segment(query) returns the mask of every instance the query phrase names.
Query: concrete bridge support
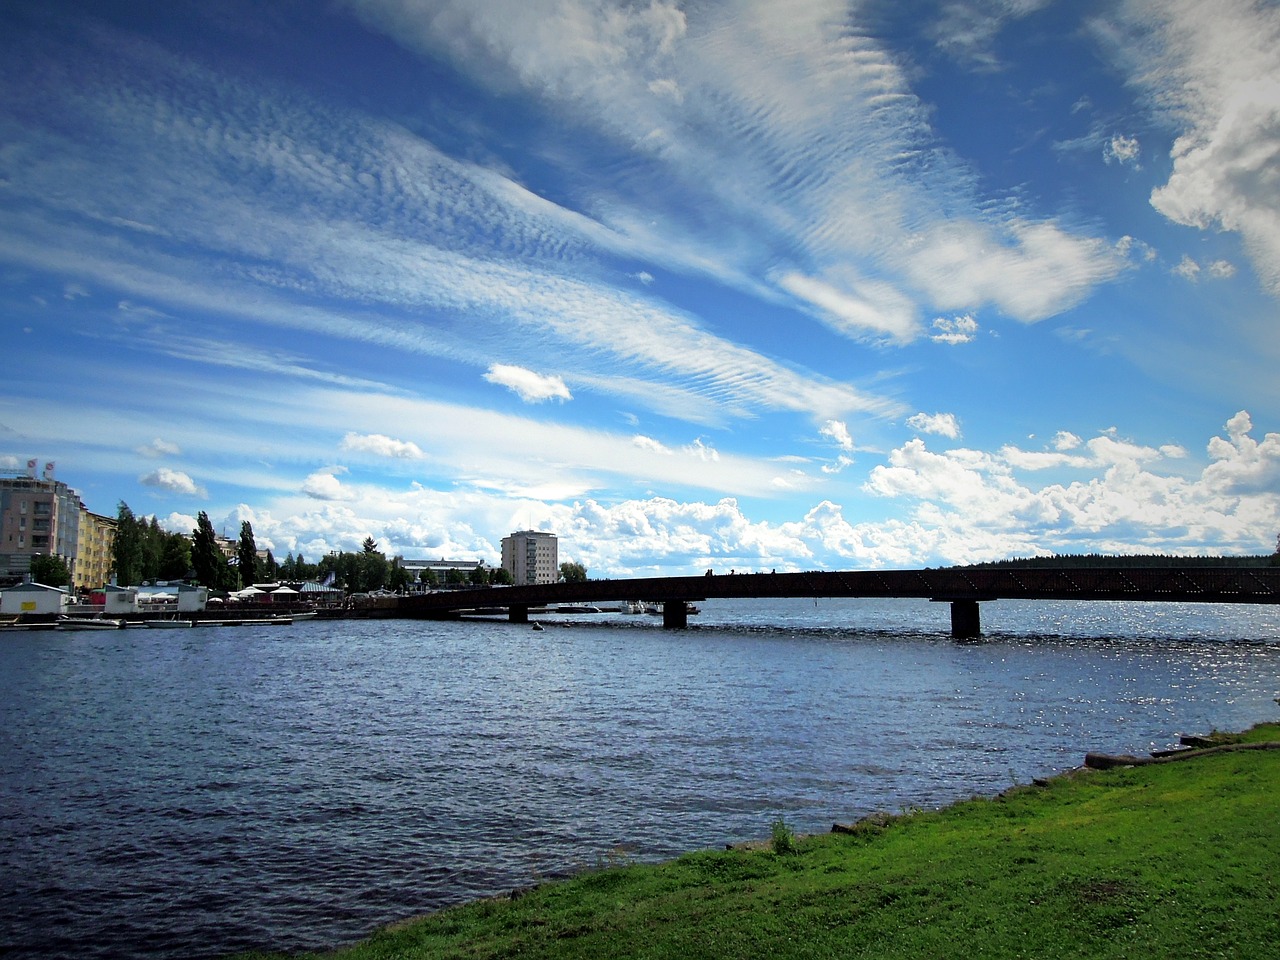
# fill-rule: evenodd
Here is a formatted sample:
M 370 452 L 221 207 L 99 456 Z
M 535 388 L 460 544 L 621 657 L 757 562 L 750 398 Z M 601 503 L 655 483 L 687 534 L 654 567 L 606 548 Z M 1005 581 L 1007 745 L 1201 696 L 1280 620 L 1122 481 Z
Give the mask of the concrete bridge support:
M 665 601 L 663 605 L 663 629 L 687 629 L 688 621 L 687 604 L 683 601 Z
M 513 605 L 508 608 L 509 622 L 517 624 L 527 624 L 529 621 L 529 607 L 526 605 Z
M 951 634 L 954 639 L 973 639 L 981 636 L 979 602 L 975 600 L 964 599 L 950 601 L 951 623 Z

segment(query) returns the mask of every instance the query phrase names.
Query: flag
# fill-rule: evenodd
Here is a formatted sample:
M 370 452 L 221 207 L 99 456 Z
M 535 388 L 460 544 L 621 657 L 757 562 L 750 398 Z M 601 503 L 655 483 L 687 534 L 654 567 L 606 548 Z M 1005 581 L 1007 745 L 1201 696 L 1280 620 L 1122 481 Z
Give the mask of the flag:
M 45 463 L 43 476 L 45 480 L 52 480 L 53 478 L 55 463 L 51 461 Z
M 33 459 L 29 459 L 27 462 L 27 476 L 34 479 L 36 475 L 37 464 L 37 460 Z

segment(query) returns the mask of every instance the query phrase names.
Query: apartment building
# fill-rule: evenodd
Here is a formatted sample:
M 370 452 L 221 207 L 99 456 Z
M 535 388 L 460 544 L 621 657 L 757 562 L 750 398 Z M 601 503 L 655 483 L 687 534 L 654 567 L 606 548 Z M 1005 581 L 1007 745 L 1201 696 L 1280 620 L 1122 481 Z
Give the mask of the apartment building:
M 515 584 L 540 584 L 556 582 L 559 577 L 558 542 L 555 534 L 537 531 L 517 531 L 504 538 L 501 544 L 503 568 L 510 573 Z

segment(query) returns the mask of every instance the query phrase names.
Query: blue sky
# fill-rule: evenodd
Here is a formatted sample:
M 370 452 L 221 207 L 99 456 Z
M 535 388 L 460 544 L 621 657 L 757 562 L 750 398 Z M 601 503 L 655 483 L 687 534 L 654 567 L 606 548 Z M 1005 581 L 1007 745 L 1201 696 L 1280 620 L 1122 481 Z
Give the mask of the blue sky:
M 515 528 L 547 529 L 595 576 L 762 569 L 905 567 L 1070 552 L 1260 553 L 1274 549 L 1280 521 L 1280 8 L 1275 2 L 981 0 L 945 3 L 831 0 L 360 0 L 146 4 L 0 1 L 0 296 L 6 376 L 0 395 L 0 470 L 48 460 L 94 511 L 114 514 L 118 500 L 176 530 L 189 530 L 201 509 L 232 536 L 246 518 L 277 557 L 356 548 L 369 535 L 389 554 L 498 561 L 500 538 Z

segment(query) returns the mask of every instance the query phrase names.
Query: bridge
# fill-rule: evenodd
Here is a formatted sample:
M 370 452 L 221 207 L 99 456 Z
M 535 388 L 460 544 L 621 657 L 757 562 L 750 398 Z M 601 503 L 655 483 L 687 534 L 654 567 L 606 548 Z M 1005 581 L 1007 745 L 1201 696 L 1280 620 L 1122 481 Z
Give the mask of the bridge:
M 950 604 L 952 637 L 963 639 L 981 636 L 980 602 L 1000 600 L 1176 601 L 1210 603 L 1280 603 L 1280 567 L 1104 567 L 1090 568 L 1005 566 L 994 568 L 951 568 L 907 570 L 739 574 L 608 580 L 454 590 L 400 598 L 398 616 L 445 620 L 480 610 L 506 609 L 510 622 L 527 623 L 530 609 L 556 604 L 580 604 L 607 601 L 638 601 L 662 605 L 664 628 L 686 628 L 689 603 L 713 599 L 778 598 L 921 598 Z

